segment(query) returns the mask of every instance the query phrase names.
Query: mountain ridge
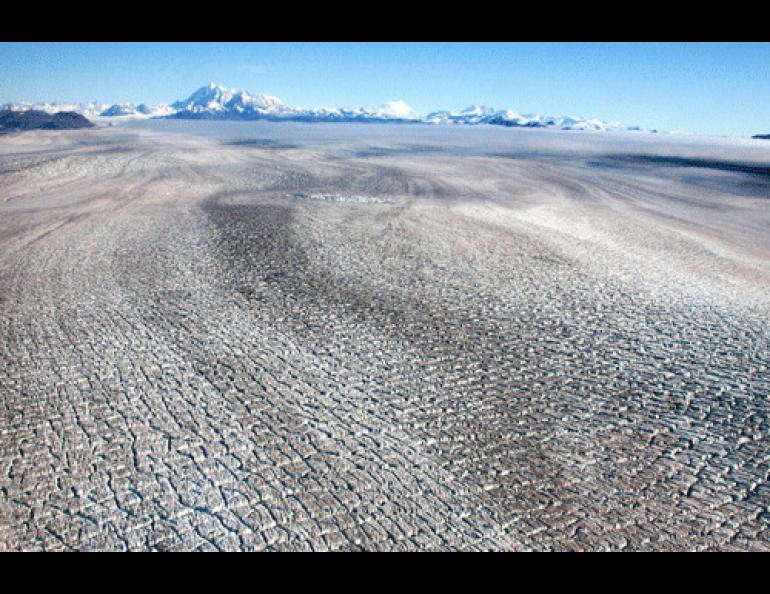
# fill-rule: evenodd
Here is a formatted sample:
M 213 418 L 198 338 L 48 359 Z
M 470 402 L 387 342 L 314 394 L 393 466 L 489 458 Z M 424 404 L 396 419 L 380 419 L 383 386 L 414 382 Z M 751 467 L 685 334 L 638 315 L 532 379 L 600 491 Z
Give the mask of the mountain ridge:
M 51 113 L 39 110 L 15 110 L 0 109 L 0 132 L 4 132 L 16 130 L 32 130 L 36 129 L 53 130 L 74 129 L 92 127 L 94 124 L 81 114 L 71 111 L 62 111 Z
M 76 104 L 42 103 L 8 103 L 0 107 L 7 110 L 35 109 L 51 113 L 64 110 L 79 113 L 90 118 L 147 119 L 154 118 L 191 119 L 254 120 L 321 122 L 327 121 L 348 122 L 402 122 L 445 125 L 472 125 L 485 124 L 509 127 L 529 127 L 600 131 L 627 130 L 640 131 L 639 127 L 622 125 L 617 122 L 608 122 L 595 118 L 563 116 L 545 116 L 538 114 L 523 114 L 509 109 L 499 110 L 483 105 L 473 105 L 461 111 L 437 110 L 420 116 L 403 100 L 389 101 L 377 107 L 297 108 L 286 105 L 276 96 L 252 93 L 241 89 L 226 88 L 213 82 L 196 90 L 186 98 L 167 104 L 152 105 L 131 103 L 103 104 L 95 102 Z

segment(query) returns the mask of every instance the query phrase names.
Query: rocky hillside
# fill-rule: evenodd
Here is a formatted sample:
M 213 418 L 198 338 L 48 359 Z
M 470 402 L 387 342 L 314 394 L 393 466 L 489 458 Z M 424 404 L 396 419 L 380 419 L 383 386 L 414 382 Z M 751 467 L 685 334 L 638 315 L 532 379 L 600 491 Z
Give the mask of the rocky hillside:
M 82 115 L 74 112 L 58 112 L 53 114 L 37 110 L 15 111 L 3 109 L 0 113 L 0 132 L 15 130 L 48 129 L 73 129 L 91 127 L 95 125 Z

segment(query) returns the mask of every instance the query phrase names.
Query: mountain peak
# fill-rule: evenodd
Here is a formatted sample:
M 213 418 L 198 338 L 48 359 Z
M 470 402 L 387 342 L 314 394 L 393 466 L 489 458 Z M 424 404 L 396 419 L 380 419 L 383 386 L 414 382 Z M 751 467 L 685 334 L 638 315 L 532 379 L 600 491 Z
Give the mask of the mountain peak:
M 322 121 L 351 122 L 383 121 L 467 125 L 489 124 L 510 127 L 536 127 L 566 130 L 591 130 L 600 131 L 625 129 L 618 123 L 609 123 L 593 118 L 576 118 L 567 116 L 547 117 L 536 114 L 525 115 L 513 110 L 496 111 L 491 107 L 480 104 L 474 104 L 460 111 L 435 111 L 425 115 L 417 114 L 404 100 L 392 100 L 374 108 L 326 108 L 304 109 L 287 106 L 278 97 L 262 94 L 254 95 L 244 90 L 228 88 L 212 81 L 196 90 L 185 99 L 173 103 L 154 106 L 144 104 L 120 103 L 111 106 L 97 103 L 81 104 L 42 103 L 34 104 L 5 104 L 0 107 L 14 111 L 33 108 L 51 113 L 58 111 L 74 111 L 89 117 L 132 118 L 172 117 L 177 119 L 288 120 L 314 122 Z
M 398 119 L 410 120 L 418 117 L 412 107 L 402 100 L 395 100 L 386 102 L 376 110 L 383 116 Z
M 200 114 L 213 112 L 224 113 L 233 111 L 238 112 L 260 113 L 280 110 L 284 104 L 277 97 L 266 95 L 254 95 L 242 90 L 226 88 L 211 81 L 207 86 L 202 87 L 195 91 L 186 99 L 173 103 L 172 107 L 178 111 L 195 113 Z
M 461 112 L 462 114 L 471 115 L 477 115 L 482 116 L 491 115 L 495 113 L 495 109 L 479 104 L 475 104 L 468 107 Z

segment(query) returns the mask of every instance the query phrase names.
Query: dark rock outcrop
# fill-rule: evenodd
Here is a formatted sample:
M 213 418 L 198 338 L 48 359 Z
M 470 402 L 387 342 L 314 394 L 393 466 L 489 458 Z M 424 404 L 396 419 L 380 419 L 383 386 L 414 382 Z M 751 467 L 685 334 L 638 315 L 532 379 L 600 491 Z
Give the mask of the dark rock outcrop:
M 0 110 L 0 132 L 15 130 L 48 129 L 55 130 L 93 127 L 95 125 L 82 115 L 75 112 L 59 112 L 52 114 L 37 110 L 18 111 L 6 110 Z

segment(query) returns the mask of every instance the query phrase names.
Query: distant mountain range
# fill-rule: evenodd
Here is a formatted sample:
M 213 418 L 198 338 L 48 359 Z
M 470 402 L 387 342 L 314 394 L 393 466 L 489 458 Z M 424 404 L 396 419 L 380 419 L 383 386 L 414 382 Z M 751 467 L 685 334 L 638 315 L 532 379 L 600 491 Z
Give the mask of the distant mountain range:
M 143 103 L 138 105 L 127 103 L 122 104 L 115 104 L 100 112 L 99 116 L 106 117 L 120 117 L 124 116 L 133 117 L 161 117 L 173 114 L 175 110 L 165 104 L 154 106 L 149 106 Z
M 187 98 L 168 104 L 154 105 L 126 103 L 110 105 L 94 102 L 82 104 L 43 103 L 33 104 L 4 104 L 0 109 L 16 111 L 33 109 L 50 113 L 62 111 L 76 112 L 92 120 L 99 120 L 103 118 L 132 119 L 166 118 L 181 119 L 255 120 L 322 122 L 327 121 L 352 122 L 399 122 L 466 125 L 488 124 L 510 127 L 533 127 L 572 130 L 641 130 L 637 127 L 626 127 L 618 123 L 609 123 L 598 119 L 566 116 L 550 117 L 537 114 L 523 114 L 509 110 L 496 110 L 487 106 L 475 105 L 461 111 L 435 111 L 421 116 L 403 101 L 390 101 L 377 108 L 324 108 L 306 109 L 287 106 L 275 96 L 250 93 L 242 90 L 230 89 L 212 83 L 198 89 Z
M 81 114 L 73 112 L 62 112 L 50 113 L 39 110 L 11 110 L 5 109 L 0 111 L 0 132 L 14 130 L 51 129 L 70 129 L 92 127 L 94 124 Z
M 304 109 L 287 106 L 277 97 L 262 94 L 254 95 L 246 91 L 224 88 L 213 83 L 197 90 L 186 99 L 170 104 L 174 112 L 167 116 L 178 119 L 218 119 L 255 120 L 259 119 L 305 121 L 419 121 L 420 119 L 410 106 L 401 101 L 391 101 L 378 108 L 328 108 Z

